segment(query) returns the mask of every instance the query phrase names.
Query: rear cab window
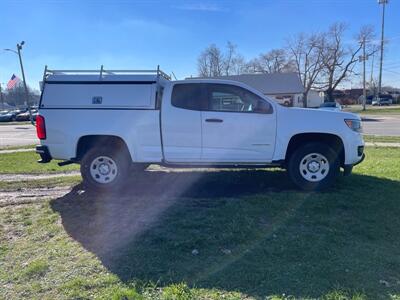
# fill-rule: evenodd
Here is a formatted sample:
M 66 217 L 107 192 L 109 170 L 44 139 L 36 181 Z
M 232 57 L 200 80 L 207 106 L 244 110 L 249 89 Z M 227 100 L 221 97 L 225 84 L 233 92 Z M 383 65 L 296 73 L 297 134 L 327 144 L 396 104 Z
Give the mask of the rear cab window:
M 205 84 L 191 83 L 186 83 L 184 84 L 178 84 L 174 85 L 172 93 L 171 100 L 172 105 L 178 108 L 186 109 L 191 110 L 202 110 L 204 100 L 206 96 L 206 89 Z

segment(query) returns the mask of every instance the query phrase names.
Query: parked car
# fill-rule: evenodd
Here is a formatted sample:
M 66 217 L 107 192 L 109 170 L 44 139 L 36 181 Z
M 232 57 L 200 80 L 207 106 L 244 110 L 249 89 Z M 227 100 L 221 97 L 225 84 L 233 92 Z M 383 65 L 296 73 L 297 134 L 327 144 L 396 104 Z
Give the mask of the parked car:
M 374 101 L 374 96 L 372 95 L 368 95 L 370 96 L 367 96 L 366 100 L 366 104 L 370 104 L 371 106 L 373 99 Z M 362 101 L 359 102 L 362 103 Z
M 12 122 L 16 120 L 16 115 L 20 112 L 16 111 L 4 111 L 0 113 L 0 122 Z
M 319 109 L 328 110 L 336 111 L 340 111 L 342 110 L 342 106 L 339 103 L 335 102 L 325 102 L 320 105 Z
M 0 122 L 8 122 L 13 121 L 14 116 L 13 115 L 11 112 L 1 112 L 0 115 Z
M 30 115 L 29 111 L 24 111 L 26 112 L 22 112 L 16 115 L 15 120 L 18 121 L 30 121 Z M 31 110 L 33 120 L 36 120 L 36 115 L 37 117 L 38 112 L 37 110 Z
M 165 73 L 158 71 L 153 74 L 141 75 L 136 72 L 119 74 L 111 70 L 104 76 L 100 73 L 91 74 L 63 70 L 61 74 L 46 73 L 36 124 L 37 134 L 41 144 L 36 149 L 44 164 L 54 159 L 65 160 L 59 164 L 79 163 L 84 184 L 89 188 L 105 191 L 119 188 L 129 176 L 142 171 L 151 163 L 171 167 L 187 166 L 203 168 L 208 166 L 241 168 L 281 167 L 287 170 L 290 178 L 299 188 L 306 190 L 318 190 L 326 188 L 333 184 L 342 166 L 345 174 L 350 174 L 353 167 L 364 159 L 364 143 L 361 133 L 361 118 L 357 115 L 346 112 L 284 107 L 255 89 L 240 82 L 217 79 L 194 79 L 172 82 Z
M 381 106 L 386 105 L 388 106 L 392 104 L 393 102 L 391 98 L 375 98 L 372 102 L 372 106 Z

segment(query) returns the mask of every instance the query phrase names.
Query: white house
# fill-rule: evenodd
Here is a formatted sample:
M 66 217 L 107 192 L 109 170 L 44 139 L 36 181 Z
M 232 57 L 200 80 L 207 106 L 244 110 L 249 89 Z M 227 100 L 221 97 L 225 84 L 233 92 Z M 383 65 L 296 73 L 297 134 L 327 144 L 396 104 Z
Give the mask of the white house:
M 314 90 L 310 90 L 308 93 L 307 106 L 311 108 L 318 108 L 324 101 L 324 92 L 322 92 Z

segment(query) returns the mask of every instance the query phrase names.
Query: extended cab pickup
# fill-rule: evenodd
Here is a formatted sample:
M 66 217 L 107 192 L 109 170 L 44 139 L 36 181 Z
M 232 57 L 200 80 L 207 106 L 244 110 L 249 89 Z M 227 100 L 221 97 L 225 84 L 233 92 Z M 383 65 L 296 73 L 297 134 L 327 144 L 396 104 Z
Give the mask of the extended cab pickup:
M 79 163 L 84 183 L 89 187 L 106 190 L 119 186 L 130 174 L 142 171 L 151 163 L 173 167 L 189 166 L 194 167 L 279 167 L 287 169 L 290 178 L 300 189 L 317 190 L 330 186 L 343 168 L 345 174 L 351 173 L 352 167 L 364 159 L 364 143 L 361 133 L 361 120 L 357 115 L 343 112 L 283 107 L 253 88 L 239 82 L 214 79 L 190 79 L 182 81 L 171 81 L 167 75 L 159 70 L 153 72 L 133 71 L 103 71 L 96 74 L 91 71 L 45 71 L 37 121 L 37 134 L 42 144 L 35 149 L 41 156 L 41 162 L 48 162 L 52 159 L 65 160 L 60 164 Z

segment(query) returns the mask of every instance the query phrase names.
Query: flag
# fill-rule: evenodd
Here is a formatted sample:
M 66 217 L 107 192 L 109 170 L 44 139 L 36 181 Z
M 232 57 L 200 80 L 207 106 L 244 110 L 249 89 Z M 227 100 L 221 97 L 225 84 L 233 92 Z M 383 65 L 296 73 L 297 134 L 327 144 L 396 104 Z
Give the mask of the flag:
M 14 73 L 11 78 L 7 84 L 7 89 L 11 89 L 15 87 L 15 86 L 20 80 Z

